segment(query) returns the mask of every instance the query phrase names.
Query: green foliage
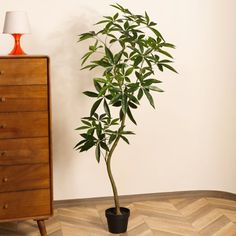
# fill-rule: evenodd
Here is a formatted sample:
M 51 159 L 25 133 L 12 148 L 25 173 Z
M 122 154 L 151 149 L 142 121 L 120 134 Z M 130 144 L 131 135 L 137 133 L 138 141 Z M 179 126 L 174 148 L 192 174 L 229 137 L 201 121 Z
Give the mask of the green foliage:
M 81 58 L 83 69 L 87 69 L 92 70 L 99 67 L 102 74 L 98 77 L 93 79 L 95 91 L 85 91 L 84 94 L 95 100 L 91 108 L 89 117 L 82 118 L 82 125 L 77 130 L 82 131 L 81 136 L 82 140 L 76 144 L 75 149 L 83 152 L 95 147 L 95 155 L 98 162 L 103 154 L 106 162 L 113 152 L 120 138 L 127 143 L 130 143 L 127 136 L 134 133 L 125 129 L 125 121 L 127 116 L 135 125 L 137 124 L 132 111 L 140 106 L 140 102 L 143 98 L 147 99 L 151 106 L 155 108 L 152 92 L 164 92 L 156 85 L 162 82 L 157 79 L 156 72 L 166 69 L 175 72 L 177 71 L 171 66 L 173 56 L 166 50 L 176 48 L 173 44 L 166 42 L 161 34 L 156 27 L 157 23 L 153 22 L 145 11 L 144 15 L 133 14 L 131 11 L 118 4 L 110 5 L 119 11 L 111 16 L 104 16 L 102 20 L 95 24 L 101 26 L 101 30 L 96 32 L 92 31 L 79 35 L 79 41 L 89 40 L 91 43 L 85 55 Z M 113 117 L 114 109 L 118 109 L 119 117 Z M 94 53 L 96 56 L 96 60 L 91 59 Z

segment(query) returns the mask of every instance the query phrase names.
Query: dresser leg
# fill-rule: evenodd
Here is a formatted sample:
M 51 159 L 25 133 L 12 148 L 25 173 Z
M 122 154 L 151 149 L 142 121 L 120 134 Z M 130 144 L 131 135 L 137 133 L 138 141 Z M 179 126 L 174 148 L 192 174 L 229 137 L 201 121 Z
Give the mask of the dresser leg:
M 40 232 L 41 236 L 47 236 L 47 234 L 44 220 L 37 220 L 38 227 Z

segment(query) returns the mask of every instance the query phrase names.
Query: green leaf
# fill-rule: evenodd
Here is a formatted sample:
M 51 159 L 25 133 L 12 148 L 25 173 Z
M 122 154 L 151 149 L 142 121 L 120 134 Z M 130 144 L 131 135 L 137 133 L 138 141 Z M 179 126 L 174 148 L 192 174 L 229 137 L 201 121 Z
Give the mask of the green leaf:
M 175 45 L 174 45 L 170 43 L 161 43 L 159 46 L 163 47 L 161 46 L 166 47 L 167 47 L 175 49 Z
M 86 91 L 82 93 L 86 95 L 87 96 L 92 97 L 96 97 L 99 95 L 97 93 L 90 91 Z
M 104 103 L 103 104 L 105 113 L 106 113 L 109 118 L 111 116 L 109 107 L 106 101 L 106 99 L 104 99 Z
M 109 104 L 113 104 L 120 100 L 121 96 L 120 92 L 119 94 L 115 95 L 115 97 L 113 97 L 109 103 Z
M 124 115 L 122 108 L 121 107 L 119 114 L 120 121 L 123 119 Z
M 91 109 L 90 116 L 93 116 L 100 104 L 102 100 L 102 98 L 98 100 L 93 104 L 93 105 Z
M 145 51 L 144 55 L 147 56 L 150 54 L 151 54 L 151 53 L 153 50 L 153 48 L 149 48 Z
M 150 69 L 152 69 L 152 65 L 150 61 L 150 59 L 149 61 L 146 57 L 145 60 L 148 65 Z
M 143 80 L 142 76 L 139 72 L 135 71 L 135 74 L 138 80 L 142 83 Z
M 148 26 L 150 22 L 150 19 L 146 11 L 145 12 L 145 16 L 147 24 Z
M 83 59 L 81 63 L 81 66 L 85 65 L 84 64 L 87 60 L 93 53 L 94 52 L 89 52 L 85 54 L 81 59 Z
M 110 17 L 111 18 L 110 22 L 106 24 L 105 28 L 103 30 L 103 34 L 109 34 L 110 31 L 111 33 L 110 28 L 112 26 L 113 22 L 112 23 L 112 18 Z
M 163 72 L 163 68 L 162 64 L 157 64 L 157 65 L 159 69 L 159 70 Z
M 125 76 L 127 77 L 124 78 L 126 82 L 130 83 L 132 81 L 128 78 L 130 77 Z
M 112 120 L 111 125 L 117 125 L 119 120 L 119 118 L 116 118 Z
M 100 137 L 102 134 L 102 127 L 100 121 L 98 125 L 96 125 L 96 133 L 99 138 L 100 138 Z
M 114 19 L 110 16 L 102 16 L 105 18 L 112 21 Z
M 128 106 L 127 108 L 127 114 L 131 121 L 136 125 L 137 125 L 137 124 L 134 118 L 133 117 L 133 116 L 130 109 L 129 108 Z
M 124 25 L 125 30 L 127 30 L 129 26 L 129 24 L 128 20 L 127 20 Z
M 93 141 L 89 141 L 85 142 L 85 144 L 80 148 L 80 152 L 87 151 L 92 148 L 95 144 Z
M 96 63 L 94 64 L 99 65 L 103 67 L 108 67 L 113 66 L 108 62 L 103 60 L 99 60 L 97 61 L 93 61 L 93 63 Z
M 107 128 L 106 133 L 110 135 L 112 134 L 116 134 L 116 131 L 113 131 L 108 129 Z
M 154 60 L 156 63 L 159 62 L 160 57 L 158 55 L 154 55 Z
M 118 18 L 119 14 L 120 13 L 116 13 L 113 17 L 114 21 L 115 20 Z
M 74 149 L 75 149 L 87 141 L 85 140 L 81 140 L 81 141 L 77 143 L 74 147 Z M 78 149 L 77 148 L 77 150 L 78 150 Z
M 96 159 L 98 163 L 100 162 L 100 158 L 101 154 L 100 146 L 98 143 L 95 150 Z
M 99 117 L 97 113 L 94 113 L 93 115 L 98 121 Z M 93 122 L 93 125 L 95 125 L 95 122 Z
M 125 136 L 120 135 L 121 138 L 128 144 L 130 144 L 128 140 Z
M 173 61 L 169 60 L 165 60 L 167 59 L 159 61 L 160 64 L 171 63 L 173 63 Z
M 82 119 L 82 121 L 81 119 L 82 123 L 88 126 L 91 126 L 90 122 Z
M 134 69 L 135 68 L 131 67 L 130 68 L 126 70 L 125 75 L 125 76 L 129 76 L 131 73 L 132 75 L 132 73 Z
M 149 26 L 153 26 L 158 25 L 154 22 L 150 22 L 149 25 Z
M 137 105 L 131 102 L 128 102 L 128 104 L 131 108 L 136 109 L 137 109 Z
M 112 39 L 108 42 L 111 44 L 117 41 L 117 39 Z
M 90 51 L 94 52 L 96 50 L 96 46 L 92 45 L 90 45 L 89 48 Z
M 167 56 L 168 57 L 173 59 L 172 55 L 169 53 L 159 48 L 158 51 L 158 52 L 162 53 L 162 54 Z
M 162 83 L 162 81 L 155 79 L 147 79 L 142 83 L 146 86 L 148 86 L 154 83 Z
M 120 37 L 119 41 L 120 45 L 124 50 L 125 46 L 124 39 L 123 41 Z
M 103 86 L 100 91 L 98 95 L 98 97 L 99 97 L 103 96 L 106 92 L 106 91 L 108 88 L 108 86 Z
M 160 64 L 163 66 L 176 73 L 178 73 L 174 68 L 167 64 Z
M 115 134 L 111 134 L 108 142 L 110 144 L 115 140 L 117 135 Z
M 163 90 L 155 86 L 148 86 L 148 89 L 159 92 L 165 92 Z
M 138 55 L 134 61 L 134 67 L 137 67 L 141 62 L 143 60 L 142 56 Z
M 128 96 L 131 101 L 138 105 L 140 104 L 138 100 L 134 95 L 130 94 Z
M 120 60 L 122 56 L 123 52 L 123 50 L 122 50 L 114 56 L 114 63 L 117 64 Z
M 130 88 L 126 91 L 132 92 L 136 91 L 139 87 L 140 83 L 138 82 L 134 82 L 136 83 L 131 83 L 127 84 L 127 87 Z
M 102 120 L 106 117 L 106 113 L 104 113 L 100 115 L 99 118 L 101 120 Z
M 113 23 L 114 26 L 118 28 L 116 29 L 119 29 L 119 31 L 123 31 L 123 29 L 121 25 L 117 23 Z M 118 22 L 123 23 L 123 20 L 120 19 Z M 120 20 L 121 20 L 121 21 L 120 22 Z
M 128 108 L 127 103 L 127 97 L 124 93 L 122 100 L 121 98 L 122 108 L 122 110 L 125 115 L 127 111 L 127 106 Z
M 94 139 L 94 137 L 93 136 L 86 133 L 83 133 L 79 135 L 88 141 L 93 141 Z
M 76 130 L 81 130 L 90 128 L 90 126 L 82 126 L 75 129 Z
M 112 53 L 109 48 L 105 46 L 105 52 L 108 59 L 112 62 L 114 62 L 113 54 Z
M 140 88 L 137 96 L 139 100 L 142 98 L 143 94 L 143 90 L 144 89 Z
M 149 102 L 154 109 L 155 107 L 153 98 L 147 89 L 144 89 L 144 92 L 146 96 L 149 101 Z
M 108 20 L 104 20 L 100 21 L 94 24 L 96 25 L 100 24 L 107 23 L 110 21 Z
M 90 128 L 87 132 L 87 134 L 92 135 L 93 137 L 94 133 L 95 127 Z
M 92 117 L 82 117 L 81 120 L 82 118 L 82 122 L 86 120 L 87 120 L 91 121 L 96 120 Z M 89 121 L 85 121 L 87 122 Z
M 113 4 L 109 5 L 121 11 L 124 11 L 124 8 L 120 5 L 117 3 L 115 4 Z
M 121 106 L 121 101 L 118 101 L 114 103 L 113 102 L 112 106 L 119 107 Z
M 158 37 L 159 37 L 164 41 L 165 41 L 163 37 L 159 31 L 152 27 L 149 27 L 150 30 Z
M 89 65 L 88 65 L 84 67 L 81 68 L 81 70 L 88 69 L 88 67 L 90 71 L 91 70 L 97 66 L 96 64 L 91 64 Z
M 103 78 L 95 78 L 93 79 L 97 82 L 106 83 L 107 81 Z
M 105 142 L 100 142 L 101 147 L 106 151 L 109 151 L 109 147 L 107 146 Z
M 94 83 L 94 85 L 98 93 L 99 92 L 100 94 L 101 89 L 101 85 L 95 80 L 93 81 Z
M 135 133 L 131 131 L 122 131 L 121 135 L 122 134 L 129 135 L 135 135 Z
M 96 35 L 94 31 L 89 31 L 91 32 L 81 34 L 80 36 L 79 34 L 79 41 L 78 42 L 91 38 L 92 38 Z

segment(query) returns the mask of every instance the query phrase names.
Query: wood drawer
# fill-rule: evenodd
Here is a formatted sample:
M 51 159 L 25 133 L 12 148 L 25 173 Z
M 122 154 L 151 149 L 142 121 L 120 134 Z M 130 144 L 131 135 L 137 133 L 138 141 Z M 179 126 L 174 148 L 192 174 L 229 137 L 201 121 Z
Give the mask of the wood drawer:
M 49 141 L 47 137 L 43 137 L 41 138 L 36 138 L 14 139 L 0 139 L 0 165 L 28 164 L 43 163 L 48 163 L 49 161 Z
M 20 85 L 41 84 L 47 84 L 47 58 L 1 58 L 0 61 L 0 85 Z
M 37 85 L 33 86 L 0 86 L 0 112 L 6 112 L 27 111 L 38 111 L 47 110 L 48 108 L 47 89 L 47 85 Z
M 16 192 L 4 193 L 0 193 L 0 220 L 14 219 L 28 217 L 44 216 L 48 216 L 51 215 L 52 210 L 50 204 L 51 198 L 49 189 L 43 189 L 41 190 L 28 191 Z
M 49 180 L 50 175 L 49 174 L 49 166 L 46 164 L 36 164 L 32 165 L 26 165 L 4 166 L 0 166 L 0 192 L 18 191 L 23 190 L 28 190 L 44 188 L 49 188 L 50 185 Z
M 4 138 L 35 137 L 48 136 L 48 113 L 46 112 L 21 112 L 17 113 L 0 113 L 0 139 Z

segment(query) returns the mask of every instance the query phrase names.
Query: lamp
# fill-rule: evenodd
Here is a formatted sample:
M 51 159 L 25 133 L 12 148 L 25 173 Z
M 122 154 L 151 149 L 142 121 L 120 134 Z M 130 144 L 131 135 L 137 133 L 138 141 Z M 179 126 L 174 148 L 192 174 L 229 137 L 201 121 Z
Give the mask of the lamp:
M 3 33 L 8 34 L 12 34 L 14 38 L 15 42 L 14 48 L 13 49 L 9 55 L 22 55 L 26 54 L 22 49 L 20 43 L 20 39 L 23 34 L 27 34 L 30 33 L 30 27 L 27 15 L 27 13 L 22 11 L 10 11 L 6 12 L 5 20 L 4 24 Z

